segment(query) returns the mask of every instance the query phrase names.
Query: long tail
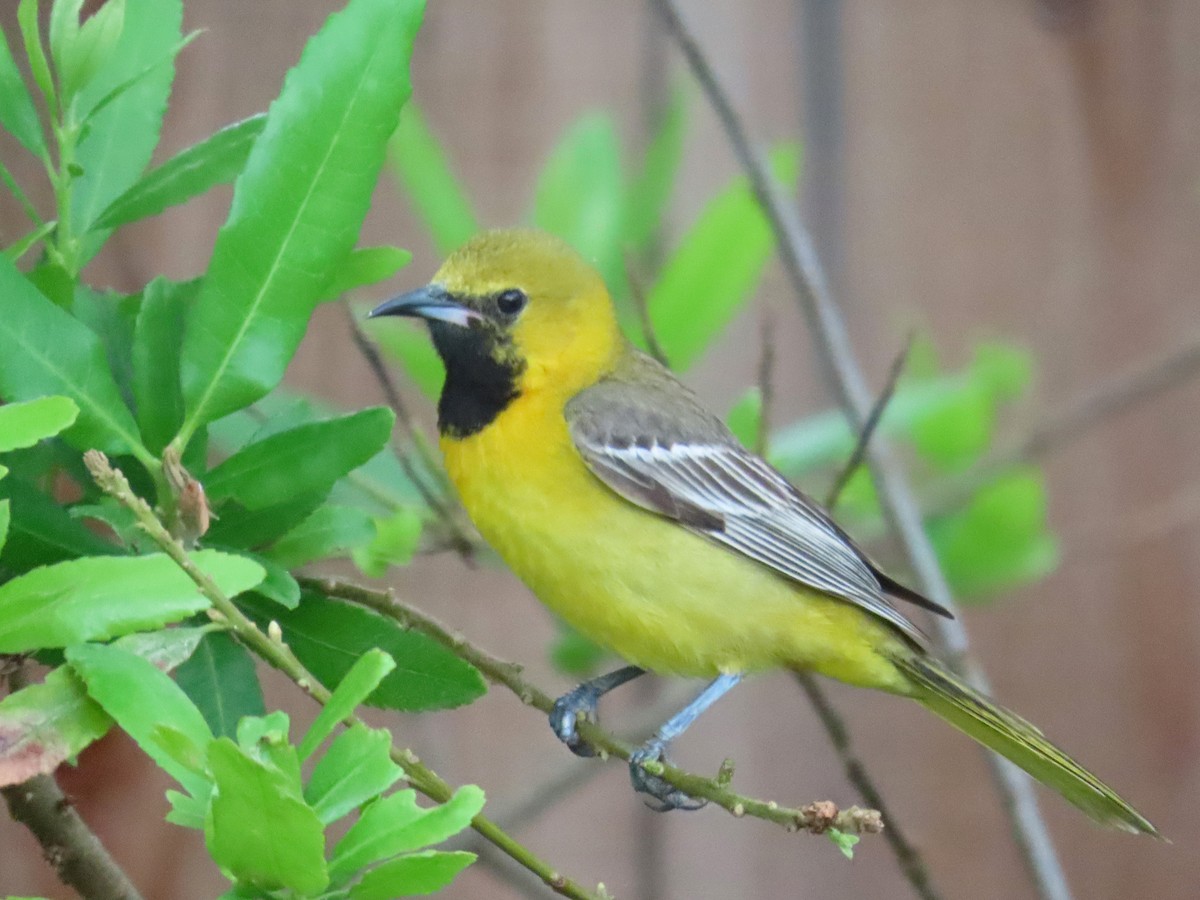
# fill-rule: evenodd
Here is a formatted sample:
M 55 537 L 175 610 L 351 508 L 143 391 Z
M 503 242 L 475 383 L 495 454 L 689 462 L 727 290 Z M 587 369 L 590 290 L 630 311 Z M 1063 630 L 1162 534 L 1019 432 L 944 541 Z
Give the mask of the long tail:
M 986 698 L 929 656 L 895 657 L 896 664 L 912 683 L 916 700 L 958 729 L 1010 760 L 1040 782 L 1052 788 L 1094 820 L 1104 825 L 1161 837 L 1153 825 L 1098 778 L 1047 740 L 1035 726 Z

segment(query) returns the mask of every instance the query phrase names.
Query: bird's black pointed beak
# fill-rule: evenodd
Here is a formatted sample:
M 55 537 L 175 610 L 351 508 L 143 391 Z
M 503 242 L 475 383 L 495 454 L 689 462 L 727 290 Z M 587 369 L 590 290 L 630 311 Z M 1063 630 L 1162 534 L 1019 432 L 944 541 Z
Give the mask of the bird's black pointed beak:
M 473 321 L 482 320 L 483 315 L 455 299 L 441 286 L 431 284 L 413 291 L 405 293 L 385 301 L 370 312 L 369 318 L 388 316 L 404 316 L 420 318 L 431 321 L 442 321 L 461 327 L 468 327 Z

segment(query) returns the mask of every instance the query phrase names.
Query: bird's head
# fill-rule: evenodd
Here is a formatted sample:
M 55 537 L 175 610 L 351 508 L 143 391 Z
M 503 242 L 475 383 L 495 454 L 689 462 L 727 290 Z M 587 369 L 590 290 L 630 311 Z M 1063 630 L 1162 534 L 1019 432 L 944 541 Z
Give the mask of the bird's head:
M 563 241 L 532 229 L 482 232 L 450 255 L 428 285 L 387 301 L 372 311 L 371 316 L 401 315 L 427 320 L 434 343 L 448 370 L 442 406 L 446 406 L 446 391 L 473 392 L 498 402 L 498 397 L 550 390 L 570 396 L 608 372 L 624 345 L 609 295 L 599 274 Z

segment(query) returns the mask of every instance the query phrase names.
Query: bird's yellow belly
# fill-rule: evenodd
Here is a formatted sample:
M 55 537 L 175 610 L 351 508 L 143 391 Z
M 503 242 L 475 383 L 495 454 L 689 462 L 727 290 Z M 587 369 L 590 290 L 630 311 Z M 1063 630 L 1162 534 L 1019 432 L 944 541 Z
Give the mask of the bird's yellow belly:
M 525 402 L 507 410 L 485 430 L 463 440 L 443 440 L 447 469 L 480 533 L 546 606 L 583 634 L 633 663 L 655 671 L 707 678 L 723 672 L 749 672 L 774 667 L 809 668 L 854 684 L 902 690 L 903 683 L 881 650 L 900 641 L 885 625 L 853 605 L 807 590 L 667 519 L 626 502 L 591 474 L 574 449 L 561 417 L 542 417 L 543 428 L 532 428 L 521 418 L 537 407 Z

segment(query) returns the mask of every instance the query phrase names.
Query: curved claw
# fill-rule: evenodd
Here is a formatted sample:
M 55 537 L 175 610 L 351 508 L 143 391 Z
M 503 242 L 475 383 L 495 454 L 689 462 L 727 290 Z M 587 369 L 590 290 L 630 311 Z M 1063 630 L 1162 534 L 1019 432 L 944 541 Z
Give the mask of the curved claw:
M 643 765 L 648 762 L 665 760 L 665 745 L 657 739 L 651 739 L 632 753 L 629 762 L 631 781 L 635 791 L 648 795 L 651 799 L 645 801 L 647 806 L 657 812 L 668 812 L 674 810 L 695 811 L 707 805 L 708 800 L 693 797 L 670 784 L 659 776 L 647 772 Z
M 577 756 L 586 757 L 596 756 L 595 751 L 578 733 L 577 724 L 580 717 L 592 721 L 597 721 L 598 696 L 595 691 L 587 690 L 585 684 L 556 699 L 549 717 L 550 726 L 558 738 Z

